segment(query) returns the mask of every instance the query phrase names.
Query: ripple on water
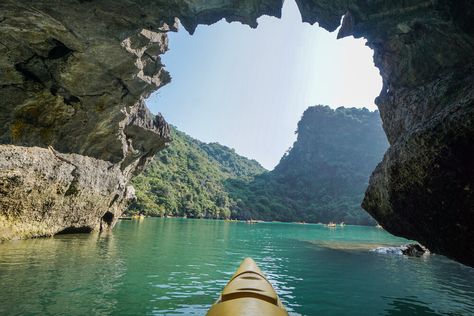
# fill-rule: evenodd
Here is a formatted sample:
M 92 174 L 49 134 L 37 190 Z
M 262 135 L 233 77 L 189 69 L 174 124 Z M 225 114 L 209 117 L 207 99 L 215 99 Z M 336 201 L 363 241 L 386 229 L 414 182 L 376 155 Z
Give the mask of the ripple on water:
M 317 225 L 267 224 L 248 225 L 239 223 L 226 224 L 218 221 L 198 221 L 174 219 L 147 219 L 138 223 L 120 222 L 112 234 L 102 235 L 72 235 L 59 238 L 41 239 L 0 244 L 0 315 L 36 314 L 41 315 L 87 315 L 91 313 L 98 315 L 203 315 L 215 300 L 244 257 L 253 257 L 265 273 L 292 315 L 436 315 L 440 314 L 463 315 L 474 315 L 474 270 L 464 267 L 441 256 L 430 256 L 426 258 L 410 258 L 380 254 L 368 251 L 379 246 L 396 246 L 407 242 L 374 228 L 349 226 L 332 231 Z

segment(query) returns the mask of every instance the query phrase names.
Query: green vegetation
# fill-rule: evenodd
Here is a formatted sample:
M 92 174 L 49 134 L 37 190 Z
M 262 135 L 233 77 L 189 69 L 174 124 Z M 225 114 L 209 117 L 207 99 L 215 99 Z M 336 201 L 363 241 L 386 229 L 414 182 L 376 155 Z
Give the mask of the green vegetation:
M 250 183 L 236 179 L 231 179 L 226 182 L 226 187 L 236 204 L 232 214 L 239 218 L 257 218 L 267 220 L 318 222 L 341 222 L 366 225 L 376 223 L 360 206 L 370 174 L 382 157 L 388 145 L 378 112 L 371 112 L 367 109 L 345 108 L 332 109 L 326 106 L 315 106 L 307 109 L 298 124 L 297 139 L 292 148 L 286 153 L 273 171 L 258 176 Z
M 131 205 L 129 213 L 135 211 L 139 211 L 151 216 L 184 216 L 196 218 L 229 218 L 234 204 L 224 186 L 225 181 L 230 179 L 251 180 L 256 175 L 267 171 L 258 162 L 237 155 L 234 150 L 216 143 L 207 144 L 194 139 L 172 127 L 172 143 L 164 150 L 159 153 L 144 173 L 134 178 L 132 182 L 136 190 L 137 201 Z
M 315 106 L 307 109 L 298 125 L 297 140 L 273 171 L 268 172 L 255 161 L 239 156 L 234 150 L 216 143 L 207 144 L 196 140 L 173 128 L 173 143 L 158 155 L 147 170 L 133 180 L 138 199 L 130 208 L 151 215 L 165 215 L 193 217 L 255 219 L 286 221 L 325 222 L 344 222 L 354 224 L 374 224 L 373 220 L 360 206 L 370 174 L 382 157 L 388 145 L 382 129 L 379 114 L 366 109 L 340 108 L 334 110 L 324 106 Z

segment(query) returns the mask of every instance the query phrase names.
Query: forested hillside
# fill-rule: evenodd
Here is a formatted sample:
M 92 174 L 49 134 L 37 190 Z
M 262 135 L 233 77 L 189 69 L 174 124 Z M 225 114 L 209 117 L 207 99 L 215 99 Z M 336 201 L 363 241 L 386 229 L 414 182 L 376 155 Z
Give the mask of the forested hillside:
M 204 143 L 192 138 L 173 127 L 171 131 L 173 142 L 157 155 L 146 171 L 133 179 L 133 184 L 136 190 L 137 201 L 130 206 L 130 211 L 139 211 L 150 215 L 161 216 L 165 215 L 216 218 L 228 218 L 231 214 L 231 208 L 234 204 L 224 186 L 225 181 L 230 179 L 251 180 L 256 175 L 267 171 L 259 163 L 236 154 L 234 150 L 216 143 Z
M 370 174 L 382 157 L 388 145 L 378 112 L 371 112 L 367 109 L 345 108 L 332 109 L 326 106 L 313 106 L 305 111 L 297 127 L 297 140 L 273 171 L 268 172 L 255 161 L 238 155 L 234 150 L 216 143 L 206 144 L 172 128 L 173 141 L 168 148 L 160 152 L 146 172 L 133 179 L 138 199 L 131 209 L 154 215 L 172 215 L 193 217 L 253 219 L 288 221 L 327 222 L 331 221 L 358 224 L 375 224 L 371 218 L 360 206 Z
M 325 106 L 315 106 L 307 109 L 300 120 L 297 130 L 298 137 L 292 148 L 284 155 L 273 171 L 258 176 L 250 183 L 234 179 L 226 181 L 226 188 L 230 193 L 231 198 L 237 202 L 234 211 L 235 216 L 243 218 L 251 217 L 272 220 L 318 222 L 340 221 L 356 224 L 374 224 L 373 220 L 360 206 L 370 174 L 382 157 L 388 145 L 378 112 L 371 112 L 367 109 L 345 108 L 341 107 L 335 110 Z

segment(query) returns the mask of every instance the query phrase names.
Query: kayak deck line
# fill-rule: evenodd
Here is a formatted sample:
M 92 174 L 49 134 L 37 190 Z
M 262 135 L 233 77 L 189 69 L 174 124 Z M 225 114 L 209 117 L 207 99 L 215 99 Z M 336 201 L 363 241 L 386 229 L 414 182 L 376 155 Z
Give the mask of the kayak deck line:
M 219 298 L 216 302 L 210 309 L 207 314 L 209 316 L 224 316 L 228 315 L 239 316 L 248 316 L 259 315 L 264 316 L 268 315 L 283 316 L 288 314 L 272 285 L 266 278 L 254 260 L 250 258 L 245 258 L 230 280 L 224 288 Z

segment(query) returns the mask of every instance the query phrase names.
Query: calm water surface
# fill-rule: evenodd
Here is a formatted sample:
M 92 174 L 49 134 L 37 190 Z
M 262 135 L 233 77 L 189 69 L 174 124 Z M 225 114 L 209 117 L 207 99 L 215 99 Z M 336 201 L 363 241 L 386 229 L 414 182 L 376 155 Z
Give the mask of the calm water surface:
M 370 227 L 347 226 L 343 228 L 331 229 L 322 226 L 272 223 L 247 224 L 218 221 L 173 219 L 148 219 L 141 221 L 124 221 L 119 223 L 111 234 L 63 235 L 52 238 L 9 242 L 0 245 L 0 315 L 203 315 L 246 255 L 253 257 L 268 276 L 292 315 L 474 315 L 474 269 L 468 268 L 440 256 L 414 258 L 376 253 L 369 250 L 381 245 L 400 245 L 407 241 L 392 236 L 381 230 Z

